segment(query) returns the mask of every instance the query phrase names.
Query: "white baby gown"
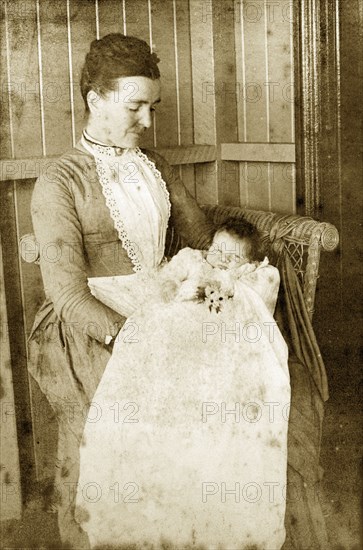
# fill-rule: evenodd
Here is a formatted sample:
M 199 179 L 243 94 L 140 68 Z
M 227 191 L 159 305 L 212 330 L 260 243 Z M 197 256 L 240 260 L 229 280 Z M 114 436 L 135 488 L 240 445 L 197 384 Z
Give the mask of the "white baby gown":
M 233 271 L 214 269 L 205 261 L 201 252 L 187 248 L 181 251 L 152 277 L 148 273 L 90 281 L 92 293 L 129 317 L 118 336 L 110 359 L 90 407 L 80 451 L 80 476 L 77 494 L 77 518 L 88 535 L 92 547 L 127 547 L 160 549 L 168 542 L 171 548 L 196 548 L 238 550 L 245 548 L 280 549 L 285 539 L 284 518 L 285 514 L 288 418 L 290 398 L 287 346 L 273 318 L 279 283 L 279 272 L 266 261 L 259 264 L 247 264 Z M 213 307 L 210 298 L 200 301 L 195 298 L 198 287 L 212 286 L 218 284 L 221 309 Z M 168 302 L 161 299 L 169 280 L 175 281 L 176 296 Z

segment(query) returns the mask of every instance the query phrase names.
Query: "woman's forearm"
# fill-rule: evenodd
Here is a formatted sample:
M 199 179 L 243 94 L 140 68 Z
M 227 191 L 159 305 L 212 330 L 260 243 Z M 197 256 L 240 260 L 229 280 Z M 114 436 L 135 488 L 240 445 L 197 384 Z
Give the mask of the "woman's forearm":
M 84 332 L 104 343 L 106 335 L 115 336 L 123 324 L 125 319 L 93 297 L 87 284 L 87 268 L 83 243 L 81 225 L 76 212 L 72 195 L 68 188 L 67 183 L 60 177 L 51 181 L 40 178 L 36 182 L 32 198 L 31 209 L 34 232 L 40 248 L 40 264 L 45 292 L 47 297 L 53 302 L 54 310 L 63 322 L 72 324 Z

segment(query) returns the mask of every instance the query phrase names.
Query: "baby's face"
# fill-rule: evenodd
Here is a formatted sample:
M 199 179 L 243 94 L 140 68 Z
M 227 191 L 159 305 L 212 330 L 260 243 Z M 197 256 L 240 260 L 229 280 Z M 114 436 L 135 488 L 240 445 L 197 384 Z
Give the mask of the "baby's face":
M 237 268 L 249 262 L 247 251 L 247 244 L 244 239 L 240 239 L 224 230 L 216 233 L 213 240 L 212 244 L 207 252 L 206 261 L 214 267 L 217 267 L 221 269 L 232 269 Z

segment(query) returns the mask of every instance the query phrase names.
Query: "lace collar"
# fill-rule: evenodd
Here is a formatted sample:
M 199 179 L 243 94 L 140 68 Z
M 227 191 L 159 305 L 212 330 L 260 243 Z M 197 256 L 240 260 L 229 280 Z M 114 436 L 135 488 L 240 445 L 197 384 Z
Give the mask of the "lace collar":
M 96 151 L 101 154 L 111 157 L 121 156 L 126 149 L 121 147 L 108 145 L 96 140 L 90 136 L 84 128 L 81 141 L 84 141 Z

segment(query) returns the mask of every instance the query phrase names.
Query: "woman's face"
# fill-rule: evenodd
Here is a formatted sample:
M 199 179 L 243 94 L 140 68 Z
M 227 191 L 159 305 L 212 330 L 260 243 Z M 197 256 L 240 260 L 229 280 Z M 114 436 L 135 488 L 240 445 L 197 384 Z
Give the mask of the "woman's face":
M 107 144 L 125 148 L 133 148 L 139 145 L 140 138 L 144 131 L 152 125 L 152 112 L 155 106 L 160 100 L 160 81 L 141 76 L 123 77 L 118 79 L 115 91 L 108 92 L 103 98 L 91 90 L 87 96 L 90 110 L 90 117 L 88 122 L 87 129 L 92 137 Z
M 237 237 L 224 230 L 216 232 L 212 244 L 207 252 L 206 261 L 214 267 L 217 267 L 221 269 L 232 269 L 237 268 L 249 262 L 248 253 L 248 246 L 245 240 Z

